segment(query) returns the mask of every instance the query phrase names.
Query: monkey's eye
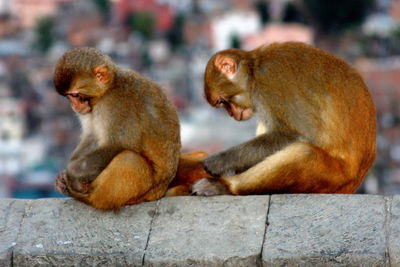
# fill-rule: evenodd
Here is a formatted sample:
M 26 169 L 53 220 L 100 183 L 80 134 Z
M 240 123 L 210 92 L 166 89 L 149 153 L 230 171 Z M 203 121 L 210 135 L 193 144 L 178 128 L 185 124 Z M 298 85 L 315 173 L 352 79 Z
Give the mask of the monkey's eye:
M 65 96 L 75 98 L 82 102 L 86 102 L 90 100 L 92 98 L 88 96 L 80 93 L 72 93 L 68 94 Z
M 70 93 L 72 94 L 67 94 L 67 96 L 70 96 L 76 98 L 80 96 L 80 94 L 78 93 Z
M 90 100 L 91 98 L 87 96 L 81 95 L 79 97 L 80 101 L 85 102 Z

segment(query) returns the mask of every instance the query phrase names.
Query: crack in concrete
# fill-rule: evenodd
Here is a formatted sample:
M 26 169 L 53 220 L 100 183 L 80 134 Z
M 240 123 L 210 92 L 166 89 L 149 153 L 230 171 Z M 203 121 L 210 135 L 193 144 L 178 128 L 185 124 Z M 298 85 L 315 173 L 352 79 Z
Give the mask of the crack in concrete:
M 16 239 L 17 244 L 20 237 L 22 228 L 22 226 L 27 216 L 31 211 L 32 210 L 33 202 L 32 200 L 27 200 L 26 204 L 25 205 L 24 213 L 21 220 L 19 225 L 18 232 Z
M 146 243 L 144 250 L 144 252 L 142 258 L 142 266 L 144 266 L 145 262 L 145 260 L 146 254 L 150 239 L 153 227 L 153 223 L 156 218 L 158 215 L 158 211 L 160 203 L 160 200 L 157 200 L 156 205 L 155 211 L 150 222 L 150 226 L 149 233 L 147 238 Z
M 270 195 L 268 199 L 267 210 L 265 224 L 265 229 L 263 235 L 263 239 L 262 243 L 261 250 L 259 257 L 259 260 L 260 266 L 263 266 L 262 260 L 263 250 L 266 239 L 266 235 L 269 224 L 269 216 L 271 203 L 272 199 L 272 195 Z
M 4 222 L 2 222 L 3 227 L 1 228 L 0 229 L 0 233 L 7 231 L 10 224 L 9 225 L 10 219 L 10 215 L 9 217 L 11 210 L 12 212 L 12 208 L 11 208 L 16 201 L 14 200 L 13 200 L 7 205 L 6 209 L 5 207 L 6 212 L 3 218 L 4 220 Z
M 13 267 L 14 265 L 14 259 L 13 261 L 14 255 L 14 250 L 12 249 L 10 254 L 12 255 L 10 255 L 11 257 L 10 267 Z
M 387 266 L 393 266 L 391 265 L 390 252 L 390 228 L 391 220 L 392 204 L 393 196 L 389 196 L 391 197 L 385 197 L 384 200 L 385 213 L 384 224 L 385 244 L 386 246 L 385 251 L 385 255 Z
M 18 229 L 18 231 L 15 242 L 17 244 L 12 248 L 11 255 L 11 266 L 15 265 L 14 264 L 14 250 L 16 246 L 18 246 L 19 241 L 22 231 L 22 227 L 27 216 L 31 211 L 32 210 L 33 202 L 32 200 L 27 200 L 24 206 L 24 213 L 20 222 Z

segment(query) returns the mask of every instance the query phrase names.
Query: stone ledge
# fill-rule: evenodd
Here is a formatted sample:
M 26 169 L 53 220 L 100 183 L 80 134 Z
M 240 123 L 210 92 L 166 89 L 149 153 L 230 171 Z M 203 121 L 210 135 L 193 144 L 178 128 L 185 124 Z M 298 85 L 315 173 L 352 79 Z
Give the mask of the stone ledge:
M 255 196 L 183 197 L 165 198 L 155 202 L 125 207 L 119 213 L 98 211 L 73 199 L 46 199 L 32 200 L 0 199 L 0 266 L 188 266 L 400 266 L 400 196 L 346 195 L 273 195 L 269 196 Z

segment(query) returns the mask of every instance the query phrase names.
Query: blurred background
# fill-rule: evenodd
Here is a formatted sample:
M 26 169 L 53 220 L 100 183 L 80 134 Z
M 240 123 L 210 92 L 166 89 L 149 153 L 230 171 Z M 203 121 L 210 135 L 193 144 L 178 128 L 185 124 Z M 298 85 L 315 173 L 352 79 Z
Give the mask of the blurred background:
M 375 101 L 378 116 L 377 159 L 359 193 L 386 194 L 400 193 L 400 109 L 398 104 L 400 97 L 400 0 L 342 0 L 330 1 L 308 0 L 69 0 L 0 0 L 0 197 L 34 198 L 60 196 L 54 190 L 54 180 L 58 172 L 65 168 L 66 163 L 79 138 L 79 122 L 65 99 L 56 94 L 52 83 L 53 69 L 56 61 L 66 50 L 78 46 L 93 46 L 111 56 L 120 66 L 133 69 L 161 84 L 171 101 L 177 106 L 181 120 L 183 151 L 200 150 L 212 153 L 242 142 L 254 136 L 256 121 L 251 121 L 239 123 L 229 118 L 225 112 L 210 108 L 203 97 L 203 72 L 208 59 L 216 51 L 230 47 L 252 49 L 264 44 L 293 40 L 305 42 L 329 51 L 347 60 L 362 73 Z

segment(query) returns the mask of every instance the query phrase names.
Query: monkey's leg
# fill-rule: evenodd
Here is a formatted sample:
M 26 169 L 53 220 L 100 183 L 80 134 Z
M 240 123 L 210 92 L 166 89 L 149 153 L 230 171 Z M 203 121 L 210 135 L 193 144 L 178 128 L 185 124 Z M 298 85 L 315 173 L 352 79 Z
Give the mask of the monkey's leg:
M 320 148 L 304 142 L 298 142 L 292 144 L 272 155 L 268 157 L 263 161 L 249 169 L 245 172 L 235 176 L 222 178 L 223 183 L 227 186 L 230 192 L 234 194 L 270 193 L 352 193 L 359 186 L 360 179 L 351 179 L 347 173 L 343 161 L 334 158 Z
M 203 166 L 208 173 L 215 177 L 222 177 L 226 175 L 226 173 L 241 173 L 262 161 L 269 156 L 273 154 L 299 139 L 298 134 L 295 132 L 287 130 L 283 131 L 275 131 L 262 134 L 246 142 L 230 148 L 224 151 L 208 156 L 203 162 Z
M 167 188 L 166 181 L 159 181 L 159 177 L 156 176 L 150 163 L 141 156 L 131 151 L 125 150 L 116 156 L 92 183 L 92 189 L 87 198 L 87 202 L 96 208 L 105 210 L 110 209 L 117 209 L 126 204 L 131 200 L 139 200 L 131 202 L 131 204 L 158 199 L 163 196 Z
M 181 196 L 190 196 L 191 194 L 190 190 L 190 186 L 186 185 L 176 185 L 178 186 L 169 187 L 166 193 L 165 194 L 166 197 Z
M 237 175 L 219 178 L 219 181 L 224 184 L 230 192 L 235 195 L 257 194 L 264 193 L 352 193 L 359 186 L 360 179 L 350 179 L 343 164 L 340 160 L 333 158 L 323 150 L 310 144 L 302 142 L 296 142 L 275 153 L 246 171 Z M 200 189 L 201 183 L 197 188 L 195 183 L 194 190 L 198 195 L 214 186 L 213 181 L 208 185 L 202 185 L 205 189 Z

